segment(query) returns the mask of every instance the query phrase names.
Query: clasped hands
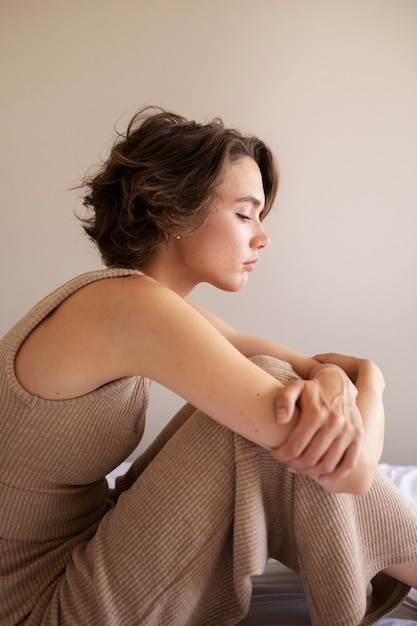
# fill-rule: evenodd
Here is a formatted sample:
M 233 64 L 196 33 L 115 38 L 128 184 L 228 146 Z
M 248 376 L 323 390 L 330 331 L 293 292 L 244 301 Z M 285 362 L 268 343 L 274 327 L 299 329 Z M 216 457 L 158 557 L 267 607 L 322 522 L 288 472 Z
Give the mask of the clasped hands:
M 314 367 L 308 380 L 296 380 L 287 384 L 278 395 L 276 403 L 276 412 L 278 423 L 285 424 L 295 419 L 296 423 L 286 442 L 278 448 L 271 449 L 271 453 L 276 460 L 286 465 L 290 472 L 306 475 L 320 483 L 331 482 L 344 478 L 357 464 L 361 455 L 364 436 L 363 420 L 356 404 L 357 389 L 342 368 L 335 364 L 325 363 Z

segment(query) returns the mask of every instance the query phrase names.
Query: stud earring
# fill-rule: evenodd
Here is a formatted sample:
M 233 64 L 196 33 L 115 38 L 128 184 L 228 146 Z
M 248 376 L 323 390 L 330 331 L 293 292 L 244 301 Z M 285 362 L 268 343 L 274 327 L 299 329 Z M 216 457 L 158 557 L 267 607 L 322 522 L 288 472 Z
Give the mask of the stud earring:
M 181 239 L 181 235 L 177 235 L 176 238 L 177 240 Z

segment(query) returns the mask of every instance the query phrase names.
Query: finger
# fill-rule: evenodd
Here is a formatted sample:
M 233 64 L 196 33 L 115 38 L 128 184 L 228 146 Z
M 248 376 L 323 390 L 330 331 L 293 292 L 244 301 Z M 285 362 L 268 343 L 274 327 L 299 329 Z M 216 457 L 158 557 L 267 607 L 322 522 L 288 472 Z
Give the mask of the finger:
M 358 459 L 352 453 L 351 447 L 354 443 L 358 444 L 355 449 L 359 449 L 359 441 L 355 442 L 351 439 L 347 442 L 344 436 L 335 438 L 325 450 L 324 454 L 320 456 L 320 452 L 327 443 L 319 440 L 321 436 L 317 435 L 314 439 L 303 455 L 295 461 L 294 466 L 296 470 L 300 472 L 313 471 L 316 476 L 325 478 L 332 475 L 336 470 L 340 469 L 340 473 L 349 472 Z
M 325 363 L 329 362 L 330 357 L 330 353 L 324 353 L 322 354 L 318 354 L 313 356 L 312 358 L 315 360 L 320 362 L 321 363 Z
M 298 458 L 291 459 L 288 463 L 289 467 L 299 473 L 304 473 L 313 471 L 315 476 L 331 474 L 340 463 L 346 451 L 347 446 L 343 437 L 334 437 L 334 433 L 328 432 L 321 429 L 313 438 L 309 444 Z
M 319 430 L 324 427 L 328 418 L 328 409 L 320 405 L 317 399 L 317 385 L 308 385 L 308 381 L 304 387 L 298 404 L 300 412 L 298 421 L 286 442 L 276 449 L 274 455 L 276 459 L 288 465 L 292 459 L 296 459 L 301 455 Z
M 288 471 L 298 474 L 306 476 L 322 484 L 338 481 L 348 476 L 351 471 L 355 468 L 360 459 L 361 445 L 359 441 L 354 441 L 346 450 L 340 441 L 336 441 L 334 445 L 315 467 L 310 468 L 292 467 L 288 467 Z M 333 471 L 328 470 L 333 467 Z
M 274 457 L 281 462 L 287 464 L 287 465 L 301 456 L 320 427 L 316 420 L 308 420 L 305 415 L 299 419 L 299 421 L 285 443 L 278 448 L 274 448 Z
M 350 358 L 344 355 L 337 353 L 332 352 L 330 353 L 326 353 L 314 355 L 312 358 L 320 363 L 324 365 L 337 365 L 343 369 L 343 364 L 346 360 Z
M 304 387 L 304 381 L 300 380 L 296 380 L 290 382 L 281 389 L 276 398 L 275 405 L 275 411 L 277 422 L 280 424 L 285 424 L 289 422 L 293 416 L 296 404 Z
M 318 477 L 318 482 L 323 484 L 333 482 L 335 482 L 347 477 L 352 470 L 356 467 L 360 459 L 361 451 L 361 441 L 354 441 L 344 454 L 342 459 L 333 472 L 321 474 Z
M 290 467 L 300 473 L 305 473 L 313 470 L 316 476 L 328 474 L 332 473 L 342 460 L 347 448 L 352 443 L 352 438 L 346 432 L 339 436 L 337 430 L 328 428 L 322 428 L 316 434 L 300 456 L 288 462 Z
M 322 466 L 321 473 L 331 473 L 338 465 L 347 449 L 354 440 L 361 440 L 363 432 L 362 424 L 356 420 L 356 410 L 351 410 L 345 415 L 346 406 L 341 405 L 333 410 L 328 414 L 316 412 L 314 419 L 309 418 L 306 428 L 302 412 L 299 422 L 287 441 L 281 448 L 276 457 L 288 466 L 298 471 L 303 471 L 317 467 L 320 462 Z

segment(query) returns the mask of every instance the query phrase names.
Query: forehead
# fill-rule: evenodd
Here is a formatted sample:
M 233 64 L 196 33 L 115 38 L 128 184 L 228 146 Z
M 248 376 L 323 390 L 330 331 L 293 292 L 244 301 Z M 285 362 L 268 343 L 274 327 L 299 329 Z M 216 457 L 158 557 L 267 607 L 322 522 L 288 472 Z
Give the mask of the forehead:
M 258 200 L 263 204 L 265 200 L 262 177 L 260 170 L 256 162 L 250 156 L 245 156 L 237 160 L 230 162 L 226 167 L 224 177 L 217 190 L 221 194 L 225 192 L 234 195 L 238 198 L 252 197 Z

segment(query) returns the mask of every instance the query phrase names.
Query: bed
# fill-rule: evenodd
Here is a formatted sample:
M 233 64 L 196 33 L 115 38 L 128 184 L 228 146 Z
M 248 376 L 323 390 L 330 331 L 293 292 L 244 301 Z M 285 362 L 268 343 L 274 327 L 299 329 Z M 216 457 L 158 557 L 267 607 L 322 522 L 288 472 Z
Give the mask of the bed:
M 278 562 L 270 559 L 263 575 L 253 578 L 253 591 L 250 611 L 246 618 L 238 626 L 311 626 L 307 602 L 303 590 L 300 578 L 296 573 L 288 569 Z M 381 464 L 381 468 L 394 482 L 408 499 L 417 506 L 417 466 L 401 466 Z M 378 626 L 408 626 L 417 625 L 417 590 L 413 589 L 399 607 L 387 617 L 378 622 Z M 125 472 L 130 464 L 126 461 L 107 477 L 109 484 L 113 487 L 116 476 Z

